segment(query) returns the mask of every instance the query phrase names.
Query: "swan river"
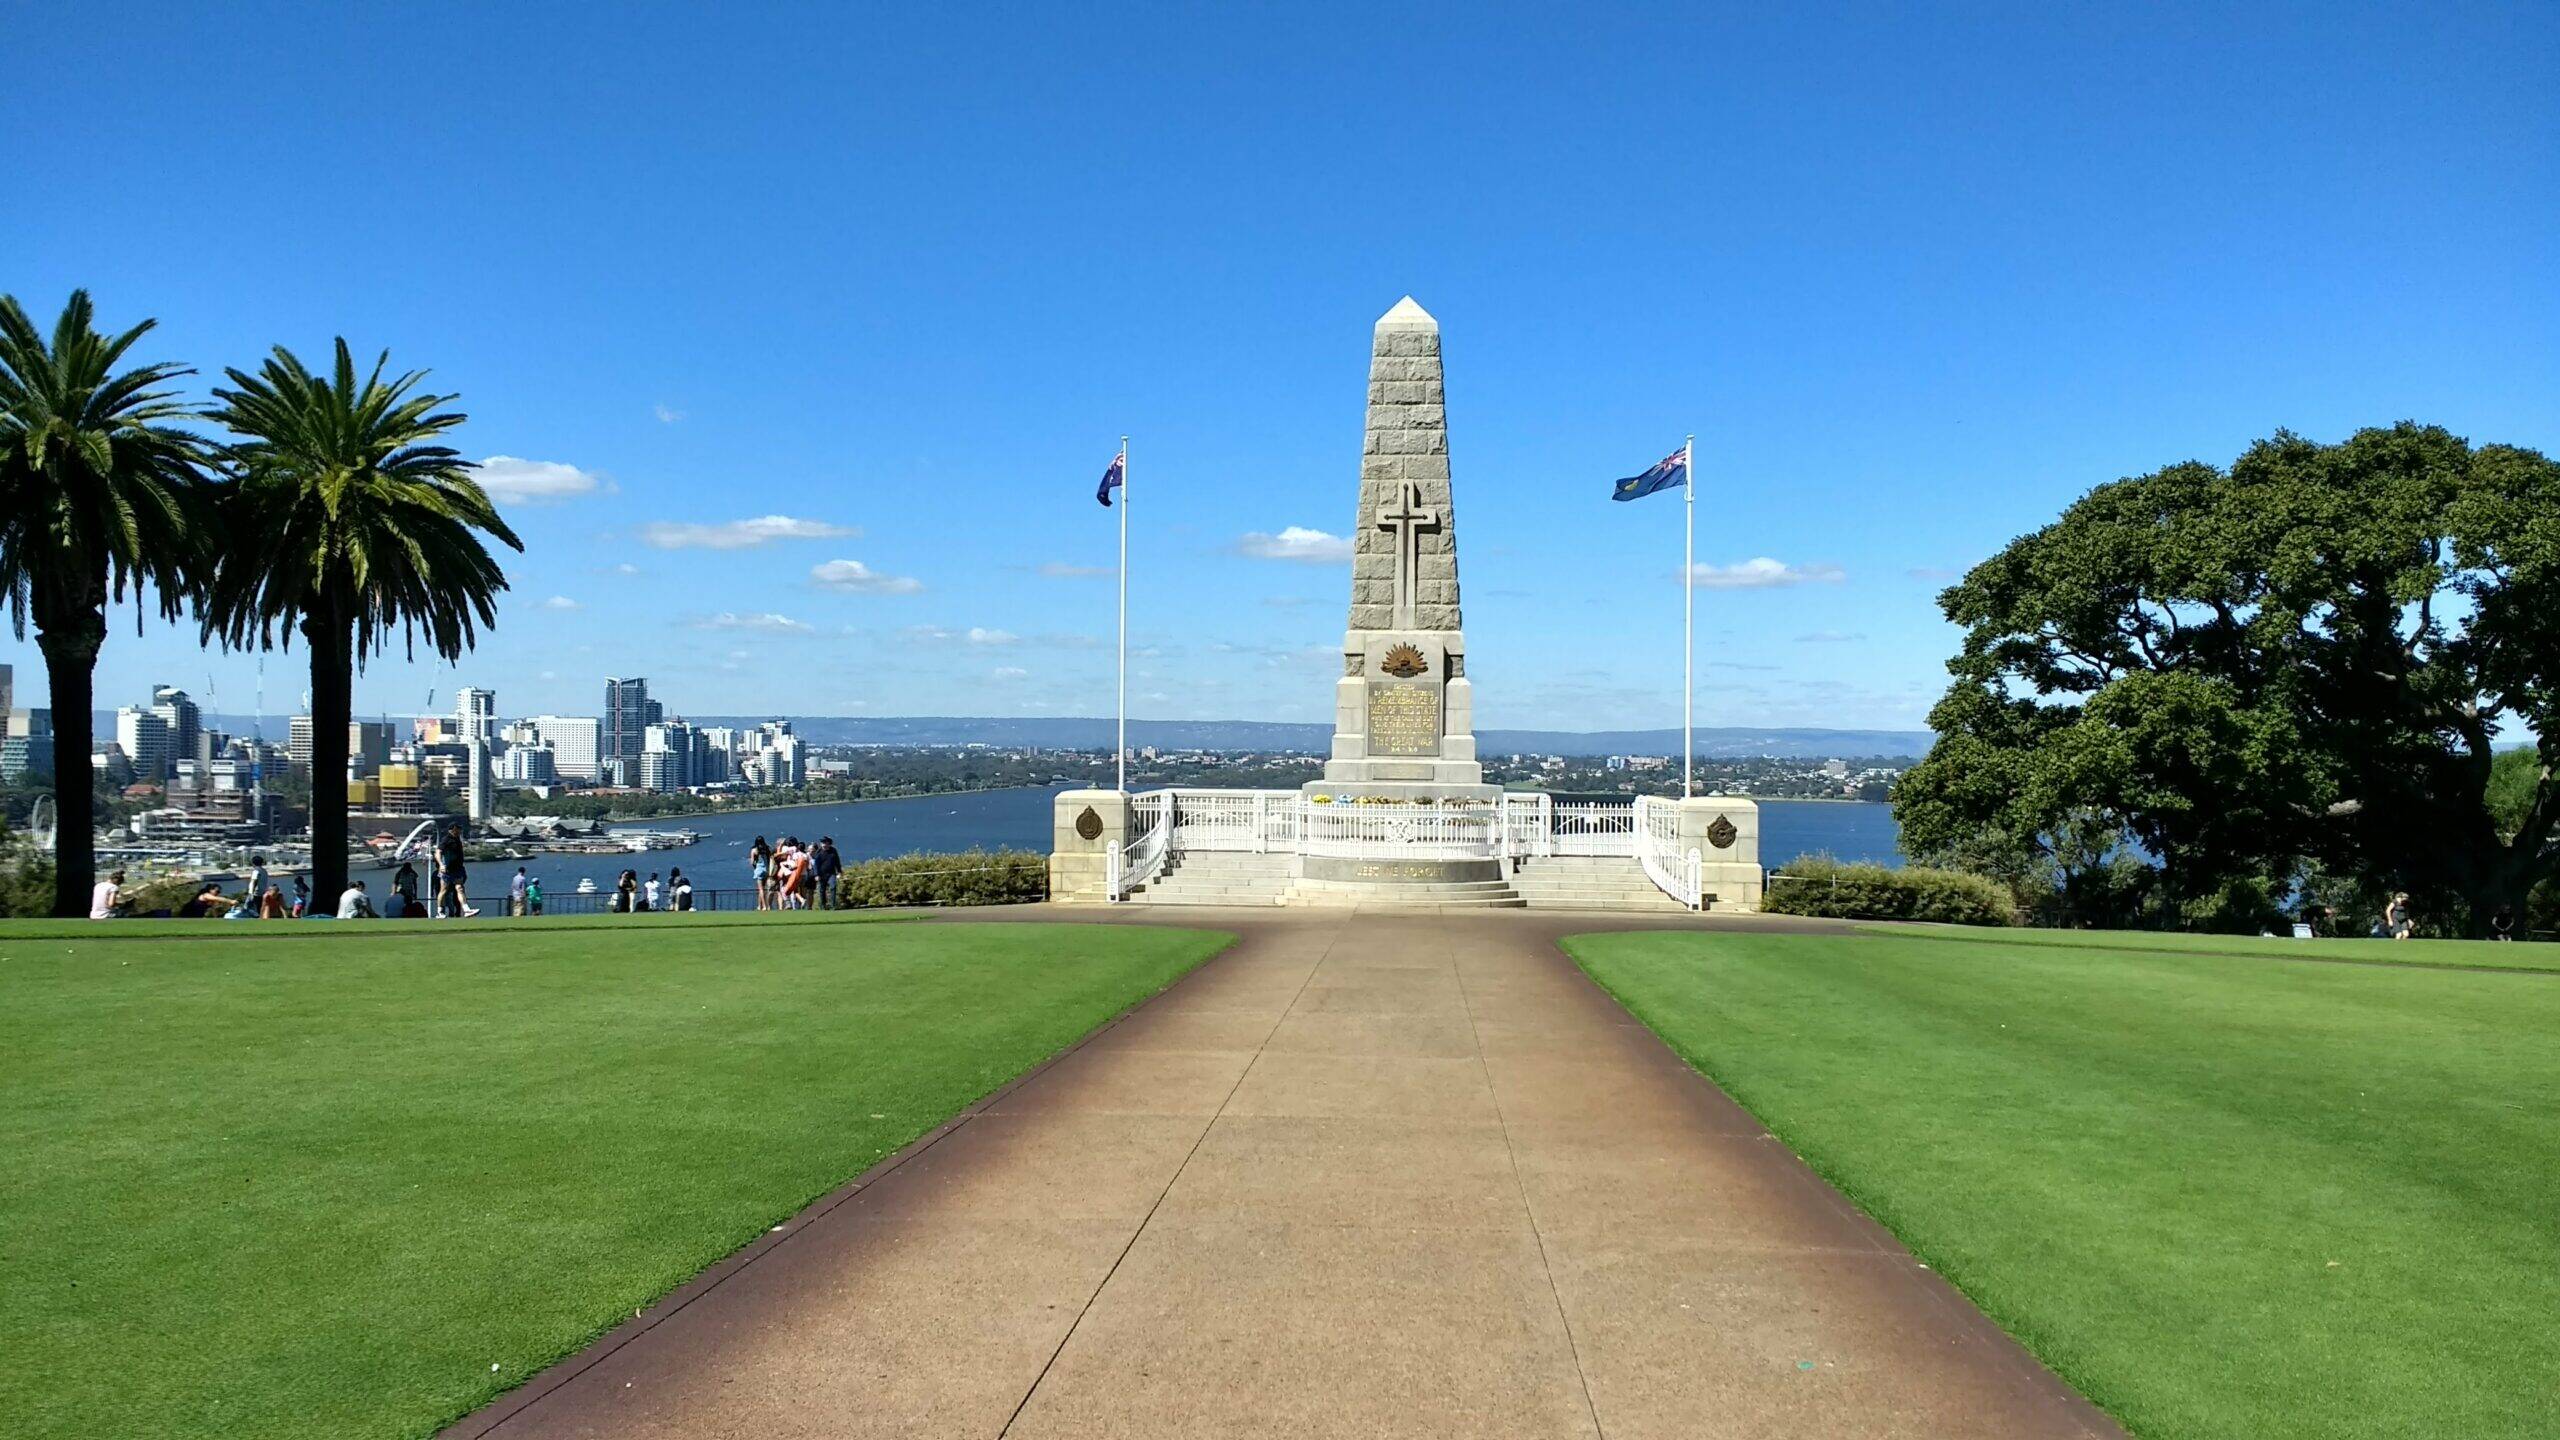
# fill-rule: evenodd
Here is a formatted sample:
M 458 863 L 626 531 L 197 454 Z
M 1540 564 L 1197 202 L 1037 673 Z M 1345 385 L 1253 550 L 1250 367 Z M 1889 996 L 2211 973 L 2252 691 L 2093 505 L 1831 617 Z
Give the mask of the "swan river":
M 830 835 L 848 861 L 930 852 L 1010 848 L 1045 852 L 1050 842 L 1053 788 L 1017 789 L 671 817 L 614 829 L 690 829 L 704 837 L 698 844 L 676 849 L 624 855 L 541 854 L 527 865 L 551 895 L 571 894 L 583 878 L 609 890 L 623 869 L 634 868 L 642 876 L 680 866 L 701 889 L 734 889 L 749 885 L 747 853 L 755 837 L 797 836 L 805 843 Z M 1881 803 L 1762 800 L 1763 863 L 1775 870 L 1802 853 L 1825 852 L 1844 860 L 1898 865 L 1897 832 L 1889 807 Z M 502 897 L 514 865 L 483 861 L 473 867 L 474 898 Z

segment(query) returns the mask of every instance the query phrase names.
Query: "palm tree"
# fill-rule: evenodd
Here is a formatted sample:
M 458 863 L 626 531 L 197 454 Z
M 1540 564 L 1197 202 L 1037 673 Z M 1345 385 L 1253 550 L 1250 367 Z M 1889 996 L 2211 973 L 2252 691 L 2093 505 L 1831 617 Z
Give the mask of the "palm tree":
M 208 416 L 242 437 L 228 452 L 238 478 L 230 497 L 228 529 L 236 538 L 216 567 L 206 606 L 206 629 L 233 644 L 268 644 L 301 631 L 311 664 L 312 866 L 315 896 L 330 904 L 345 887 L 347 850 L 346 773 L 352 675 L 398 631 L 413 658 L 420 639 L 447 661 L 458 660 L 495 616 L 495 599 L 508 582 L 482 541 L 483 533 L 523 549 L 457 452 L 435 441 L 466 418 L 440 408 L 454 396 L 413 393 L 424 372 L 411 372 L 385 383 L 386 351 L 361 381 L 342 337 L 331 377 L 314 376 L 291 352 L 279 346 L 255 375 L 231 368 Z
M 118 370 L 133 343 L 154 327 L 149 319 L 110 339 L 94 330 L 90 297 L 75 290 L 47 342 L 12 296 L 0 296 L 0 584 L 16 635 L 23 639 L 32 617 L 50 688 L 57 826 L 54 913 L 65 918 L 86 915 L 95 862 L 93 671 L 106 634 L 106 605 L 154 591 L 164 617 L 175 618 L 203 577 L 211 549 L 206 444 L 174 423 L 191 417 L 164 385 L 192 371 L 163 363 Z

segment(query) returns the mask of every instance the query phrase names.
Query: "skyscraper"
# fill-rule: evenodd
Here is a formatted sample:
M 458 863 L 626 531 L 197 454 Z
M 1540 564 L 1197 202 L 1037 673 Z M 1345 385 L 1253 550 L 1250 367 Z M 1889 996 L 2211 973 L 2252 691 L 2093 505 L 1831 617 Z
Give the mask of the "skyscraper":
M 497 727 L 494 706 L 494 691 L 475 687 L 463 687 L 456 693 L 455 716 L 460 732 L 457 738 L 465 742 L 476 740 L 486 742 L 496 738 Z
M 167 726 L 170 759 L 203 760 L 211 757 L 201 753 L 203 733 L 199 708 L 184 689 L 167 685 L 160 685 L 153 688 L 151 709 Z
M 526 718 L 510 729 L 521 728 L 529 737 L 528 743 L 551 746 L 557 773 L 563 778 L 593 783 L 601 778 L 601 721 L 592 717 L 567 717 L 546 715 Z
M 627 679 L 607 677 L 601 760 L 621 760 L 624 783 L 631 783 L 639 778 L 647 727 L 664 720 L 663 706 L 649 698 L 646 679 L 638 677 Z
M 116 743 L 131 765 L 137 780 L 158 782 L 168 778 L 170 758 L 170 724 L 156 711 L 127 706 L 118 711 L 116 726 Z

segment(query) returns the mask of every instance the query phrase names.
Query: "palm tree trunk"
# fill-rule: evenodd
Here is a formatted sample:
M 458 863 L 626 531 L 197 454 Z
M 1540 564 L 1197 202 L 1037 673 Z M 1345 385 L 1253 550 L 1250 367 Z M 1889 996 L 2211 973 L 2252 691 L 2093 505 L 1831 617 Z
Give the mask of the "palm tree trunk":
M 311 660 L 311 864 L 314 906 L 333 914 L 347 885 L 348 823 L 347 797 L 348 733 L 351 716 L 352 636 L 348 626 L 325 608 L 307 615 L 303 626 Z
M 68 616 L 39 617 L 38 645 L 47 665 L 55 753 L 53 767 L 56 820 L 54 917 L 81 918 L 88 914 L 95 877 L 96 812 L 92 758 L 95 731 L 93 710 L 94 664 L 104 637 L 103 613 L 73 611 Z

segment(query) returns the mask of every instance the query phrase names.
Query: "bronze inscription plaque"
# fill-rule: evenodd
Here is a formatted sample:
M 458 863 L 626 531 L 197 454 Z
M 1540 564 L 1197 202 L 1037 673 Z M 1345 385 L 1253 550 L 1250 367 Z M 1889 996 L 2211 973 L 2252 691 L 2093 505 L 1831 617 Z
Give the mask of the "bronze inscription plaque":
M 1369 686 L 1367 753 L 1372 756 L 1437 756 L 1440 752 L 1442 735 L 1441 694 L 1437 684 L 1372 681 Z

